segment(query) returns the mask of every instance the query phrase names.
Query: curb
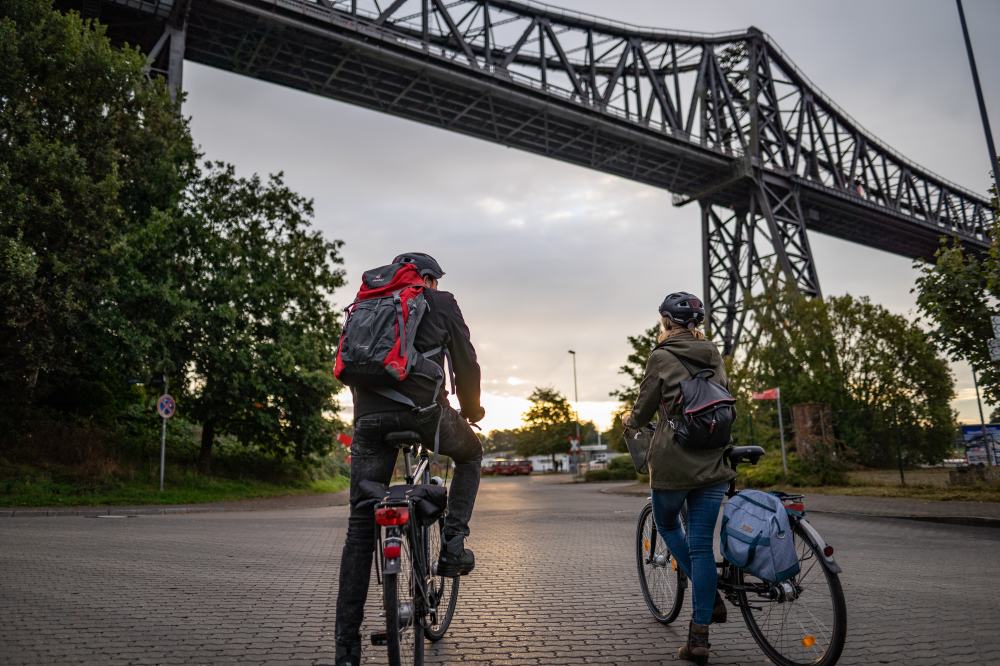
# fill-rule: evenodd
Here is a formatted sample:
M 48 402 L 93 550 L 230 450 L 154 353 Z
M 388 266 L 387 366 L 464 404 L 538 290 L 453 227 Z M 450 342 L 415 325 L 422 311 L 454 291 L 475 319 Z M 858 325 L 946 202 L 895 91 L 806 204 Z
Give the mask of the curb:
M 0 518 L 47 517 L 61 517 L 72 516 L 96 518 L 117 518 L 156 515 L 173 515 L 224 512 L 239 512 L 317 508 L 324 508 L 348 505 L 347 491 L 340 491 L 324 502 L 295 502 L 286 497 L 258 499 L 252 499 L 225 505 L 209 504 L 198 506 L 171 505 L 138 507 L 79 507 L 57 508 L 22 508 L 0 507 Z M 302 498 L 316 497 L 307 495 Z
M 892 519 L 909 520 L 914 521 L 966 526 L 1000 528 L 1000 519 L 980 516 L 941 516 L 906 514 L 896 514 L 840 511 L 817 509 L 807 509 L 807 514 L 812 513 L 853 517 Z
M 977 516 L 930 515 L 924 514 L 901 514 L 858 511 L 848 511 L 808 508 L 807 513 L 867 518 L 894 519 L 977 527 L 1000 528 L 1000 518 Z M 598 493 L 640 497 L 649 495 L 649 489 L 622 487 L 611 487 L 598 488 Z

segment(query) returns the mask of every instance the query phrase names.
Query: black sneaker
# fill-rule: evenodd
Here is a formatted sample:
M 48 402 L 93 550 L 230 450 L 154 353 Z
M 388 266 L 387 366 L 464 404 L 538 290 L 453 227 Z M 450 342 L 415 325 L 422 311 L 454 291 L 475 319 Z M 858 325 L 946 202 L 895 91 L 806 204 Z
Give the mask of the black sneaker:
M 356 643 L 348 643 L 346 644 L 338 642 L 336 646 L 335 666 L 360 666 L 361 662 L 361 647 L 360 642 Z
M 452 577 L 463 576 L 473 571 L 475 564 L 474 552 L 464 547 L 464 540 L 461 536 L 447 540 L 443 545 L 437 565 L 437 575 L 445 577 Z

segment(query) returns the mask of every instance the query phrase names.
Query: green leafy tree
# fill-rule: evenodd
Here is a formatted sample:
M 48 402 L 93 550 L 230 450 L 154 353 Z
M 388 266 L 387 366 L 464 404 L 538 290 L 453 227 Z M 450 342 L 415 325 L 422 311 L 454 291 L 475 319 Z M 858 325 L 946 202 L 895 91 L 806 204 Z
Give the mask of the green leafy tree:
M 335 424 L 325 415 L 337 410 L 333 398 L 337 388 L 329 370 L 340 328 L 330 297 L 344 283 L 338 241 L 327 241 L 309 228 L 313 204 L 286 187 L 281 176 L 240 178 L 229 165 L 210 163 L 190 192 L 183 209 L 195 234 L 181 292 L 194 305 L 185 326 L 184 351 L 188 408 L 202 424 L 200 466 L 207 472 L 216 435 L 232 434 L 242 442 L 278 456 L 292 454 L 299 459 L 311 453 L 324 452 L 331 444 Z
M 502 430 L 494 430 L 490 432 L 484 443 L 484 452 L 491 453 L 516 450 L 521 433 L 520 429 L 506 429 Z
M 944 238 L 932 262 L 917 261 L 914 266 L 921 272 L 914 287 L 920 312 L 930 320 L 932 338 L 952 359 L 967 361 L 977 373 L 980 387 L 986 401 L 995 404 L 1000 403 L 1000 367 L 990 359 L 987 343 L 993 336 L 990 317 L 1000 313 L 1000 243 L 998 239 L 998 229 L 989 230 L 990 248 L 984 253 L 965 248 L 957 239 L 950 243 Z M 1000 220 L 1000 206 L 997 202 L 995 188 L 991 188 L 993 196 L 992 204 Z
M 634 336 L 628 336 L 627 340 L 631 350 L 624 363 L 619 369 L 619 373 L 625 376 L 627 384 L 611 391 L 608 395 L 620 401 L 620 412 L 631 408 L 638 396 L 638 389 L 645 372 L 646 363 L 651 352 L 657 346 L 660 326 L 657 322 L 651 327 Z M 617 416 L 613 419 L 610 429 L 604 435 L 610 448 L 616 451 L 627 451 L 623 438 L 624 430 L 620 420 Z
M 652 327 L 635 336 L 628 336 L 627 340 L 631 350 L 625 362 L 619 369 L 619 374 L 625 375 L 628 383 L 609 393 L 611 397 L 620 401 L 624 408 L 631 407 L 637 398 L 639 386 L 644 375 L 647 361 L 652 350 L 657 346 L 660 329 L 659 322 Z
M 954 436 L 954 415 L 949 405 L 954 395 L 954 384 L 946 360 L 939 357 L 930 336 L 919 325 L 863 298 L 844 296 L 824 300 L 805 298 L 790 287 L 768 294 L 769 306 L 756 310 L 762 338 L 741 373 L 733 373 L 737 392 L 780 385 L 784 404 L 819 402 L 832 406 L 835 435 L 865 464 L 880 466 L 895 465 L 901 453 L 907 462 L 937 462 L 947 455 Z
M 157 332 L 168 325 L 177 310 L 159 263 L 185 229 L 171 214 L 194 165 L 195 153 L 186 124 L 160 81 L 148 79 L 143 72 L 145 58 L 136 50 L 114 48 L 99 25 L 53 11 L 47 0 L 10 0 L 0 3 L 0 313 L 0 397 L 7 407 L 43 404 L 93 417 L 128 391 L 125 378 L 144 375 L 154 350 L 162 344 Z
M 523 416 L 524 425 L 517 440 L 517 450 L 522 456 L 551 455 L 555 465 L 555 454 L 567 452 L 569 448 L 568 437 L 575 435 L 576 415 L 565 396 L 552 387 L 536 387 L 529 397 L 531 405 Z

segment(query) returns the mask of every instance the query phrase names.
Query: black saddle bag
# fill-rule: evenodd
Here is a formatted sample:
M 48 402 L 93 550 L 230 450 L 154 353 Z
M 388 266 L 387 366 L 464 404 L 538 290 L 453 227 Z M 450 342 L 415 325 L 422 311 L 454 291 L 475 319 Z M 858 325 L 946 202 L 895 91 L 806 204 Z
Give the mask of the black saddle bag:
M 445 511 L 447 504 L 447 489 L 443 486 L 428 484 L 418 484 L 410 485 L 404 484 L 389 486 L 373 481 L 360 481 L 359 488 L 361 496 L 357 504 L 357 508 L 373 507 L 379 503 L 400 504 L 410 501 L 416 515 L 414 518 L 422 525 L 431 525 L 441 517 Z

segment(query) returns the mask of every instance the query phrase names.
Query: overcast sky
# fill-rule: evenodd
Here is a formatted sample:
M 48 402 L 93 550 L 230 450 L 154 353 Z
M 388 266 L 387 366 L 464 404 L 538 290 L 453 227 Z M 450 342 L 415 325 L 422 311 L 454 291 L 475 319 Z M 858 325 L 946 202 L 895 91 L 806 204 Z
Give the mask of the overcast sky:
M 399 251 L 425 251 L 435 255 L 447 273 L 440 286 L 455 293 L 472 330 L 484 372 L 486 428 L 516 426 L 534 385 L 553 385 L 573 399 L 573 374 L 568 348 L 577 350 L 581 414 L 605 426 L 614 404 L 607 393 L 621 383 L 617 371 L 628 352 L 626 337 L 655 323 L 657 306 L 667 292 L 702 290 L 700 219 L 697 205 L 673 209 L 668 192 L 450 132 L 187 62 L 183 78 L 194 137 L 210 158 L 232 161 L 241 173 L 285 171 L 287 184 L 316 201 L 316 226 L 331 238 L 342 239 L 349 286 L 338 295 L 339 306 L 350 303 L 363 270 L 386 263 Z M 561 6 L 650 27 L 714 32 L 755 26 L 769 33 L 808 76 L 853 117 L 907 157 L 953 181 L 985 195 L 990 182 L 988 158 L 954 2 L 944 0 L 735 2 L 717 0 L 680 3 L 661 0 L 565 0 Z M 812 233 L 811 240 L 823 293 L 867 295 L 895 312 L 914 314 L 913 271 L 910 260 Z M 1000 1 L 967 0 L 964 4 L 993 126 L 1000 128 Z M 961 420 L 978 419 L 968 367 L 955 365 Z

